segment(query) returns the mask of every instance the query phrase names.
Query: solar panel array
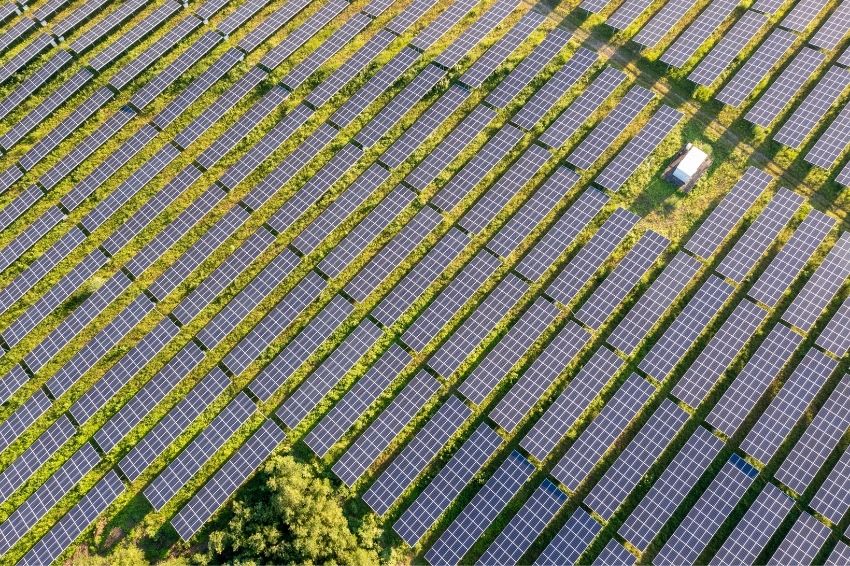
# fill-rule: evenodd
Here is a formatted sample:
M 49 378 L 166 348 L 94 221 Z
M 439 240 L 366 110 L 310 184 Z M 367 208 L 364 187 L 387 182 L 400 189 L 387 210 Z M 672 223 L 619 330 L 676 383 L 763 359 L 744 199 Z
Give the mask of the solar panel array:
M 761 96 L 756 104 L 752 106 L 744 117 L 748 121 L 759 126 L 768 127 L 774 122 L 804 85 L 811 77 L 824 60 L 823 54 L 813 49 L 804 47 L 795 55 L 793 59 L 771 83 Z
M 832 104 L 845 92 L 850 84 L 850 71 L 840 67 L 832 67 L 827 72 L 818 82 L 777 133 L 773 139 L 778 142 L 798 150 L 805 139 L 822 120 Z
M 752 11 L 747 11 L 728 31 L 706 57 L 702 59 L 695 69 L 688 75 L 688 79 L 697 84 L 711 86 L 721 75 L 741 52 L 762 29 L 768 19 L 765 15 Z
M 788 52 L 796 38 L 795 34 L 783 29 L 774 29 L 767 38 L 743 64 L 728 83 L 717 94 L 716 99 L 726 104 L 738 108 L 752 94 L 757 86 L 768 76 L 775 66 Z
M 732 13 L 739 2 L 733 0 L 713 0 L 663 54 L 659 60 L 676 68 L 682 67 L 696 52 L 702 45 Z

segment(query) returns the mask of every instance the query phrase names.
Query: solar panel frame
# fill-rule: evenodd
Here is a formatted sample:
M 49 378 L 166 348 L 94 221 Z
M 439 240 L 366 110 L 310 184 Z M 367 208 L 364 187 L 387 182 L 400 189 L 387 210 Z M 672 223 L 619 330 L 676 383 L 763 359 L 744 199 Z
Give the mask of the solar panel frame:
M 834 165 L 850 143 L 850 106 L 845 105 L 835 118 L 831 122 L 827 128 L 818 138 L 805 157 L 806 162 L 825 169 L 829 169 Z
M 656 48 L 661 41 L 671 30 L 680 29 L 680 22 L 683 18 L 696 4 L 696 0 L 682 0 L 675 2 L 668 2 L 657 12 L 651 18 L 631 40 L 641 46 L 647 48 Z
M 809 26 L 813 22 L 828 3 L 826 0 L 802 0 L 791 9 L 780 22 L 781 26 L 794 31 L 800 32 L 804 32 Z
M 571 564 L 576 562 L 581 554 L 586 550 L 592 540 L 603 527 L 581 508 L 577 508 L 571 516 L 534 562 L 535 566 L 544 566 L 548 564 Z
M 829 15 L 817 31 L 809 40 L 809 44 L 828 51 L 834 50 L 843 40 L 850 29 L 847 22 L 850 21 L 850 5 L 844 2 L 838 4 L 834 11 Z
M 839 358 L 843 358 L 850 350 L 850 311 L 850 298 L 847 298 L 837 310 L 821 333 L 816 337 L 816 344 L 825 350 L 834 354 Z
M 739 3 L 737 0 L 713 0 L 710 4 L 701 12 L 685 30 L 665 51 L 660 58 L 661 61 L 673 67 L 680 68 L 689 60 L 723 23 L 732 13 Z
M 823 121 L 824 117 L 831 107 L 850 86 L 850 71 L 842 67 L 833 66 L 829 68 L 825 74 L 820 78 L 813 88 L 775 135 L 773 139 L 778 142 L 795 149 L 799 149 L 805 140 Z
M 808 82 L 825 59 L 823 53 L 807 47 L 803 47 L 792 60 L 771 83 L 743 118 L 751 123 L 767 128 L 772 124 L 797 95 L 807 81 Z
M 765 80 L 775 69 L 780 61 L 784 58 L 795 41 L 797 36 L 793 33 L 782 29 L 773 29 L 770 34 L 744 62 L 731 78 L 714 98 L 719 101 L 736 108 L 740 107 L 743 103 L 753 92 L 758 84 Z
M 476 46 L 503 21 L 507 18 L 516 7 L 516 4 L 509 0 L 503 0 L 493 4 L 487 11 L 476 19 L 471 25 L 466 28 L 462 34 L 438 54 L 434 60 L 435 63 L 447 69 L 452 69 L 462 61 L 469 53 Z
M 771 565 L 811 563 L 817 553 L 830 534 L 830 529 L 805 511 L 798 518 L 787 535 L 767 563 Z
M 42 433 L 16 458 L 9 463 L 0 474 L 0 501 L 6 501 L 50 459 L 58 452 L 61 448 L 76 432 L 76 428 L 67 416 L 63 415 Z
M 712 86 L 724 72 L 731 67 L 733 63 L 752 40 L 763 30 L 768 18 L 763 14 L 749 10 L 739 18 L 688 76 L 688 80 L 697 84 L 705 86 Z
M 431 47 L 451 29 L 459 23 L 476 5 L 475 0 L 456 0 L 445 9 L 411 40 L 410 45 L 424 52 Z

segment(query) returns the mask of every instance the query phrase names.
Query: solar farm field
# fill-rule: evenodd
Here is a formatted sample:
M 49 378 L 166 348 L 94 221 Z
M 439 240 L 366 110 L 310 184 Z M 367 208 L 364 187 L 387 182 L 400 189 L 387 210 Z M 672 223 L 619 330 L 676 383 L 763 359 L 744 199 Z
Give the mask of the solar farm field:
M 86 563 L 132 544 L 150 562 L 213 563 L 240 558 L 218 543 L 264 485 L 280 456 L 289 456 L 328 485 L 349 526 L 373 530 L 372 562 L 431 564 L 850 564 L 850 0 L 591 0 L 535 3 L 513 0 L 87 0 L 1 0 L 0 27 L 0 564 Z M 709 165 L 694 185 L 679 191 L 667 173 L 688 142 L 709 153 Z

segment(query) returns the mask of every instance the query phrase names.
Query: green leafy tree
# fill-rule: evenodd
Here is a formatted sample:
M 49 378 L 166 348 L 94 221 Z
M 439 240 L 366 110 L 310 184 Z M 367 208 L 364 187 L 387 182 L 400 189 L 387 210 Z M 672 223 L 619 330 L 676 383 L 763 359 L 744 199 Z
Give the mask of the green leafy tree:
M 371 515 L 353 529 L 344 513 L 329 481 L 315 476 L 311 468 L 297 462 L 290 456 L 278 456 L 267 462 L 263 469 L 264 481 L 259 489 L 233 504 L 233 515 L 225 529 L 211 533 L 207 561 L 213 563 L 229 561 L 245 564 L 331 564 L 354 565 L 375 564 L 379 562 L 377 538 L 380 532 Z
M 143 551 L 132 544 L 119 546 L 113 550 L 109 556 L 89 555 L 75 555 L 71 561 L 72 566 L 113 566 L 119 564 L 123 566 L 151 566 L 145 557 Z M 168 559 L 164 561 L 158 562 L 158 566 L 186 566 L 186 561 L 182 559 Z

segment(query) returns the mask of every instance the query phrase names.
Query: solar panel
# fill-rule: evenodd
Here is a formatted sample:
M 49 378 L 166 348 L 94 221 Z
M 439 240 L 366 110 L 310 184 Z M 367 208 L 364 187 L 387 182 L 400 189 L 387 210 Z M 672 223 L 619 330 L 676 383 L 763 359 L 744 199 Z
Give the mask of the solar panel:
M 668 33 L 672 30 L 679 30 L 683 26 L 680 22 L 683 18 L 696 4 L 696 0 L 682 0 L 674 2 L 668 2 L 641 28 L 640 32 L 631 39 L 641 46 L 648 48 L 655 48 Z
M 0 501 L 6 501 L 42 466 L 55 455 L 58 450 L 74 435 L 76 429 L 67 416 L 63 415 L 48 428 L 19 456 L 12 461 L 0 474 Z
M 756 104 L 752 106 L 743 119 L 760 126 L 768 127 L 783 111 L 796 96 L 805 83 L 809 81 L 824 60 L 824 55 L 818 51 L 804 46 L 792 60 L 771 83 L 761 96 Z
M 635 374 L 631 374 L 591 423 L 578 437 L 551 472 L 553 476 L 572 491 L 584 480 L 602 456 L 623 432 L 625 428 L 649 398 L 655 391 L 655 387 Z
M 235 10 L 228 14 L 224 20 L 219 25 L 217 29 L 219 33 L 226 37 L 230 35 L 256 14 L 269 3 L 267 0 L 249 0 L 238 6 Z
M 15 365 L 9 372 L 5 374 L 0 382 L 0 402 L 5 403 L 20 389 L 20 387 L 28 381 L 29 377 L 21 365 Z
M 356 300 L 362 302 L 378 287 L 391 272 L 401 264 L 404 260 L 441 221 L 443 217 L 431 207 L 426 206 L 421 209 L 369 262 L 345 287 L 345 292 Z M 458 232 L 459 236 L 468 240 L 467 236 Z M 393 293 L 401 288 L 397 285 L 393 288 Z M 384 299 L 387 303 L 395 302 L 390 299 Z M 448 231 L 449 235 L 458 231 Z
M 508 0 L 503 0 L 493 4 L 487 11 L 466 28 L 462 34 L 438 54 L 433 62 L 447 69 L 451 69 L 457 65 L 468 55 L 471 50 L 477 46 L 486 35 L 490 33 L 509 16 L 512 11 L 516 8 L 516 4 Z
M 700 257 L 707 258 L 713 255 L 722 242 L 727 238 L 731 230 L 736 226 L 772 180 L 771 176 L 753 167 L 749 167 L 744 174 L 685 244 L 685 249 Z
M 37 90 L 43 86 L 46 82 L 63 68 L 70 63 L 73 57 L 70 53 L 64 50 L 58 50 L 52 55 L 50 59 L 41 66 L 32 74 L 24 80 L 20 82 L 16 88 L 0 101 L 0 119 L 5 118 L 16 109 Z
M 733 12 L 739 2 L 735 0 L 713 0 L 708 6 L 666 50 L 659 60 L 677 68 L 682 67 L 701 47 Z M 738 31 L 734 28 L 729 31 L 725 37 L 729 37 Z
M 501 39 L 494 44 L 480 57 L 469 68 L 459 79 L 461 83 L 471 88 L 480 87 L 496 70 L 521 44 L 527 40 L 531 33 L 545 21 L 545 16 L 530 9 Z
M 512 432 L 566 367 L 574 360 L 577 353 L 582 350 L 589 340 L 589 334 L 575 323 L 568 321 L 555 337 L 536 358 L 508 392 L 490 412 L 489 417 L 506 431 Z
M 809 330 L 850 275 L 850 233 L 843 233 L 815 272 L 796 296 L 791 304 L 782 315 L 783 320 L 805 331 Z
M 121 5 L 102 19 L 87 29 L 70 44 L 69 49 L 79 56 L 81 54 L 91 48 L 97 43 L 101 41 L 110 33 L 144 7 L 148 2 L 148 0 L 129 0 Z M 95 7 L 92 13 L 96 13 L 99 9 Z
M 205 0 L 194 7 L 194 15 L 206 22 L 213 16 L 219 12 L 230 3 L 230 0 Z
M 540 461 L 544 461 L 564 435 L 571 429 L 581 415 L 601 391 L 604 385 L 622 368 L 623 360 L 605 347 L 598 349 L 591 358 L 572 379 L 569 384 L 560 394 L 520 442 L 520 446 Z M 558 374 L 564 368 L 557 368 Z
M 309 0 L 291 0 L 273 12 L 269 13 L 239 41 L 238 45 L 241 50 L 250 53 L 270 37 L 276 33 L 309 5 Z M 342 10 L 341 0 L 331 0 L 325 4 L 316 13 L 312 14 L 310 20 L 328 20 L 327 10 L 338 13 Z M 286 38 L 292 37 L 293 31 Z M 280 47 L 280 43 L 275 47 Z
M 782 60 L 796 39 L 796 35 L 783 29 L 774 29 L 766 39 L 741 66 L 731 79 L 715 97 L 719 101 L 737 108 L 750 96 L 758 85 L 774 71 L 780 60 Z
M 554 120 L 539 137 L 539 141 L 550 147 L 559 149 L 579 130 L 625 80 L 626 76 L 623 72 L 612 67 L 605 67 L 602 71 L 567 108 L 567 109 Z
M 143 19 L 124 32 L 119 37 L 93 56 L 89 62 L 90 66 L 99 73 L 128 51 L 145 37 L 182 9 L 182 5 L 174 1 L 168 1 L 158 6 Z
M 774 477 L 798 493 L 803 493 L 837 444 L 850 425 L 850 417 L 846 410 L 848 395 L 850 395 L 850 375 L 845 375 L 826 401 L 775 474 Z
M 848 488 L 848 477 L 850 477 L 850 452 L 844 451 L 842 455 L 821 486 L 810 503 L 810 507 L 834 524 L 839 523 L 850 507 L 850 488 Z
M 12 185 L 23 177 L 24 172 L 17 164 L 13 164 L 4 169 L 0 174 L 0 194 L 5 193 Z
M 481 423 L 464 443 L 393 525 L 393 530 L 406 542 L 411 546 L 415 545 L 437 520 L 485 463 L 501 445 L 503 441 L 499 435 L 485 423 Z
M 555 59 L 561 50 L 565 47 L 572 37 L 572 33 L 562 28 L 553 28 L 526 58 L 522 60 L 486 98 L 486 102 L 497 108 L 504 109 L 514 101 L 519 93 L 548 65 Z
M 592 509 L 606 520 L 610 518 L 685 423 L 689 415 L 668 399 L 664 399 L 662 403 L 588 494 L 584 501 L 586 505 Z
M 780 23 L 781 26 L 794 31 L 800 32 L 804 32 L 817 17 L 828 3 L 826 0 L 802 0 L 794 6 Z
M 579 557 L 586 549 L 592 540 L 602 528 L 590 515 L 581 508 L 577 508 L 571 516 L 539 556 L 534 564 L 538 566 L 544 566 L 548 564 L 571 564 L 576 563 Z
M 458 222 L 459 226 L 471 233 L 481 233 L 506 206 L 508 202 L 516 196 L 543 167 L 552 156 L 548 151 L 537 145 L 532 145 L 527 148 L 517 161 L 513 163 L 510 167 L 464 215 Z
M 607 196 L 595 189 L 589 188 L 583 192 L 542 237 L 535 244 L 516 266 L 516 271 L 530 280 L 535 280 L 541 277 L 561 254 L 574 242 L 576 238 L 599 213 L 608 200 Z M 627 220 L 629 212 L 625 211 L 618 216 L 622 219 L 614 225 L 619 228 L 620 222 Z
M 14 510 L 0 526 L 0 552 L 6 553 L 46 515 L 60 499 L 66 495 L 99 461 L 100 457 L 90 443 L 86 443 L 76 452 L 31 495 L 19 506 Z
M 414 0 L 398 15 L 392 19 L 386 27 L 397 35 L 402 35 L 427 12 L 434 6 L 436 0 Z
M 694 562 L 705 548 L 710 540 L 750 486 L 759 472 L 734 453 L 721 470 L 653 560 L 656 564 L 678 564 Z
M 269 400 L 274 394 L 289 378 L 300 365 L 306 361 L 339 326 L 354 308 L 349 301 L 338 294 L 304 328 L 280 353 L 249 385 L 250 391 L 263 401 Z M 240 358 L 238 362 L 231 362 L 230 355 L 225 360 L 229 367 L 241 367 L 242 372 L 251 360 Z
M 54 34 L 61 38 L 84 22 L 106 6 L 106 0 L 96 0 L 76 8 L 58 21 L 53 23 L 51 27 Z
M 397 344 L 392 344 L 340 400 L 333 407 L 305 437 L 304 442 L 317 456 L 324 457 L 330 449 L 363 414 L 367 409 L 389 386 L 411 359 L 410 355 Z
M 156 510 L 160 510 L 212 457 L 252 415 L 256 410 L 256 404 L 241 391 L 184 449 L 178 456 L 171 460 L 161 473 L 144 489 L 143 494 Z
M 634 138 L 628 142 L 620 153 L 613 159 L 608 164 L 594 180 L 595 183 L 604 188 L 613 191 L 618 191 L 638 168 L 661 143 L 679 122 L 683 113 L 663 104 Z
M 850 50 L 845 49 L 840 56 L 837 61 L 837 63 L 846 67 L 850 65 Z
M 41 389 L 37 389 L 27 400 L 10 414 L 0 426 L 0 450 L 4 450 L 14 441 L 34 422 L 50 408 L 51 402 L 47 396 Z
M 747 293 L 749 296 L 768 306 L 773 308 L 799 274 L 836 223 L 835 220 L 816 210 L 812 210 L 798 227 L 792 236 L 773 258 L 770 263 Z
M 850 143 L 850 106 L 845 105 L 839 113 L 805 156 L 805 160 L 811 164 L 827 169 L 832 167 Z
M 616 30 L 621 31 L 629 27 L 636 21 L 638 17 L 646 11 L 653 2 L 650 0 L 626 0 L 608 17 L 605 23 Z
M 346 485 L 350 486 L 357 482 L 380 455 L 392 442 L 396 437 L 415 417 L 434 395 L 440 386 L 439 382 L 424 371 L 420 371 L 414 378 L 410 380 L 392 401 L 355 441 L 333 466 L 333 471 Z M 465 409 L 469 411 L 458 399 L 452 398 L 444 406 L 448 414 L 458 414 Z
M 839 566 L 846 563 L 850 560 L 850 546 L 843 542 L 839 541 L 830 554 L 825 563 L 828 566 Z
M 38 27 L 39 23 L 37 16 L 39 12 L 38 10 L 33 14 L 34 18 L 21 18 L 7 28 L 0 38 L 0 52 L 5 52 L 21 40 L 27 34 Z M 20 12 L 16 4 L 13 8 L 13 14 L 19 14 Z M 5 20 L 9 15 L 5 13 L 2 19 Z
M 761 492 L 755 501 L 747 510 L 732 532 L 711 560 L 712 565 L 730 565 L 745 563 L 753 564 L 787 515 L 793 507 L 794 501 L 775 486 L 768 483 Z
M 767 408 L 762 413 L 759 419 L 741 443 L 741 449 L 766 464 L 774 455 L 788 434 L 835 369 L 837 365 L 835 361 L 815 349 L 810 349 Z
M 188 394 L 167 413 L 165 417 L 144 436 L 121 460 L 118 465 L 120 469 L 129 480 L 135 481 L 157 457 L 159 457 L 174 440 L 185 432 L 198 416 L 210 406 L 227 387 L 230 383 L 230 379 L 219 368 L 215 368 L 192 388 Z
M 637 562 L 636 557 L 621 544 L 612 538 L 594 562 L 594 566 L 631 566 Z
M 405 182 L 417 189 L 422 191 L 442 173 L 458 156 L 463 154 L 472 142 L 487 126 L 496 116 L 496 112 L 487 107 L 479 105 L 454 128 L 419 164 L 415 169 L 405 177 Z M 496 140 L 507 137 L 512 134 L 514 138 L 519 138 L 519 133 L 515 129 L 510 128 L 497 134 Z M 483 152 L 493 153 L 499 141 L 494 141 L 484 146 Z M 481 158 L 478 162 L 483 162 L 485 158 Z
M 767 317 L 767 312 L 749 300 L 742 300 L 735 308 L 732 313 L 708 341 L 705 347 L 673 388 L 672 394 L 692 407 L 698 407 L 709 391 L 729 368 L 736 357 L 740 354 L 744 347 Z
M 567 497 L 564 493 L 548 480 L 544 479 L 541 484 L 511 519 L 478 560 L 476 564 L 517 564 L 527 550 L 553 517 L 566 503 Z
M 487 252 L 483 250 L 475 256 L 442 291 L 436 298 L 418 317 L 402 336 L 400 340 L 415 350 L 420 351 L 440 332 L 445 325 L 457 312 L 486 280 L 493 274 L 500 264 L 499 260 Z
M 822 123 L 825 115 L 850 84 L 850 71 L 841 67 L 831 67 L 815 86 L 793 113 L 773 139 L 778 142 L 798 150 L 804 141 L 818 125 Z
M 579 292 L 590 280 L 606 260 L 622 242 L 640 218 L 635 214 L 619 207 L 603 224 L 593 236 L 569 261 L 560 271 L 557 277 L 545 290 L 547 294 L 563 305 L 568 305 L 576 298 Z
M 756 0 L 752 7 L 752 9 L 768 14 L 773 14 L 784 4 L 784 0 Z
M 837 310 L 821 333 L 817 337 L 816 344 L 840 358 L 844 357 L 850 349 L 850 315 L 850 298 L 847 298 Z
M 460 400 L 452 394 L 428 421 L 408 442 L 404 448 L 384 470 L 362 497 L 363 501 L 378 515 L 384 515 L 404 491 L 408 489 L 413 482 L 464 423 L 471 414 L 471 410 Z
M 393 223 L 414 200 L 416 196 L 414 192 L 399 184 L 355 227 L 348 231 L 347 235 L 326 255 L 318 265 L 318 269 L 330 277 L 336 277 L 351 264 L 354 259 L 359 257 L 391 223 Z
M 478 3 L 474 0 L 455 0 L 422 30 L 411 40 L 410 45 L 422 51 L 425 51 L 432 46 L 450 30 L 454 26 L 458 24 Z
M 543 297 L 538 297 L 532 305 L 484 357 L 457 390 L 468 399 L 479 405 L 484 401 L 512 368 L 560 313 L 559 309 Z
M 579 8 L 587 12 L 591 13 L 598 14 L 604 11 L 606 7 L 610 3 L 609 0 L 583 0 L 579 6 Z
M 216 473 L 192 498 L 177 514 L 170 522 L 183 540 L 189 540 L 199 529 L 276 448 L 286 438 L 283 432 L 273 421 L 266 419 L 263 424 L 225 463 Z
M 689 80 L 699 85 L 711 86 L 732 64 L 735 60 L 753 39 L 757 35 L 761 32 L 767 22 L 767 16 L 753 11 L 747 11 L 733 25 L 688 76 Z
M 376 18 L 382 15 L 392 4 L 392 0 L 371 0 L 367 5 L 363 7 L 362 12 L 367 15 Z
M 500 466 L 425 554 L 425 559 L 432 564 L 458 563 L 481 535 L 492 523 L 496 517 L 519 490 L 536 468 L 517 452 L 513 450 Z
M 106 422 L 94 436 L 97 443 L 105 453 L 109 451 L 125 438 L 127 434 L 141 422 L 156 406 L 204 357 L 204 352 L 193 343 L 189 342 L 162 368 L 131 399 Z
M 291 428 L 295 428 L 352 369 L 366 352 L 383 334 L 382 330 L 368 320 L 363 320 L 322 363 L 283 403 L 277 413 L 281 420 Z
M 697 427 L 680 450 L 622 525 L 617 532 L 639 550 L 643 550 L 649 545 L 719 452 L 725 443 L 702 427 Z
M 21 564 L 49 564 L 56 560 L 74 541 L 77 537 L 95 521 L 99 515 L 123 493 L 125 489 L 124 484 L 114 471 L 110 471 L 69 510 L 32 548 L 21 560 Z
M 803 512 L 793 526 L 767 564 L 772 565 L 812 563 L 815 556 L 830 534 L 830 529 L 812 516 L 807 513 Z

